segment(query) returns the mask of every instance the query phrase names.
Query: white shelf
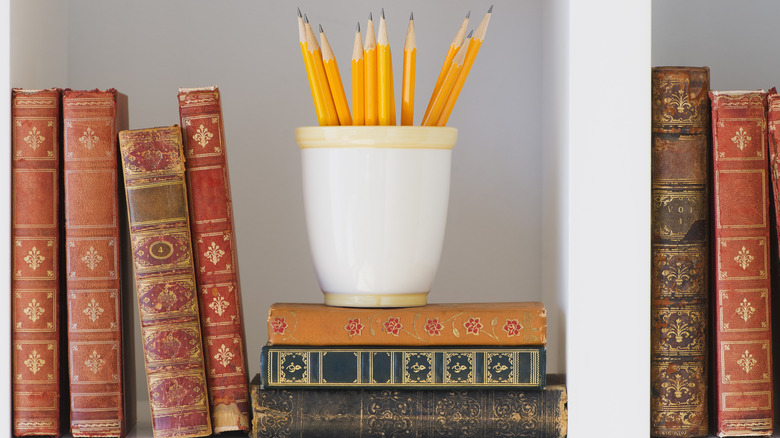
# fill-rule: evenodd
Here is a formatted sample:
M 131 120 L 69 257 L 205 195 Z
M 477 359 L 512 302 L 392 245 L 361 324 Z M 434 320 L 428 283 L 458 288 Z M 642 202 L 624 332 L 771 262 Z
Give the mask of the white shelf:
M 569 392 L 569 437 L 623 437 L 627 431 L 649 430 L 649 142 L 650 0 L 598 0 L 581 3 L 569 0 L 496 0 L 487 37 L 449 124 L 460 129 L 454 156 L 450 214 L 441 265 L 430 302 L 541 300 L 548 307 L 548 366 L 550 372 L 566 372 Z M 250 374 L 259 371 L 259 349 L 267 337 L 265 315 L 272 301 L 321 301 L 308 250 L 301 194 L 299 152 L 292 135 L 296 126 L 316 123 L 298 46 L 294 10 L 298 6 L 325 29 L 338 58 L 344 83 L 348 83 L 354 23 L 386 6 L 391 42 L 396 54 L 396 77 L 400 77 L 400 54 L 409 10 L 414 10 L 418 47 L 417 112 L 421 113 L 452 35 L 468 9 L 475 24 L 490 5 L 459 0 L 430 2 L 398 1 L 391 5 L 355 0 L 284 2 L 182 0 L 170 1 L 98 2 L 82 0 L 13 0 L 2 4 L 2 23 L 12 32 L 0 34 L 0 57 L 10 60 L 10 69 L 0 75 L 3 87 L 0 116 L 10 121 L 10 87 L 115 88 L 129 97 L 130 129 L 177 124 L 176 91 L 181 86 L 218 85 L 222 92 L 238 245 Z M 140 408 L 147 394 L 138 334 L 135 338 L 135 390 Z M 0 179 L 10 185 L 10 154 L 0 155 Z M 0 364 L 0 394 L 10 394 L 8 364 Z M 10 123 L 0 124 L 0 142 L 9 151 Z M 10 409 L 0 414 L 0 427 L 10 428 Z M 10 290 L 10 272 L 0 270 L 0 283 Z M 9 233 L 0 233 L 0 244 L 10 249 Z M 139 408 L 139 422 L 148 422 L 148 413 Z M 3 311 L 0 321 L 10 326 L 9 311 Z M 10 231 L 9 215 L 2 214 L 0 219 Z M 7 189 L 0 202 L 10 205 Z M 9 266 L 7 250 L 0 257 Z M 1 342 L 11 350 L 7 335 Z M 126 329 L 137 329 L 135 320 Z

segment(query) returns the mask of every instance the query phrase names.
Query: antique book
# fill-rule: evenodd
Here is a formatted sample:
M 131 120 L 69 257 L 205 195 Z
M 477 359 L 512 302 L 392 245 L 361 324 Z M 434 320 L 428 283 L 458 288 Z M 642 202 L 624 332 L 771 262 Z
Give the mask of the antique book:
M 249 429 L 249 412 L 248 381 L 242 320 L 233 216 L 219 91 L 216 87 L 179 89 L 179 108 L 183 137 L 195 266 L 206 362 L 212 421 L 214 432 Z
M 62 97 L 64 164 L 65 255 L 68 348 L 71 410 L 70 426 L 73 437 L 112 436 L 124 436 L 126 429 L 123 402 L 123 364 L 121 325 L 121 307 L 118 194 L 117 127 L 117 94 L 115 90 L 72 91 L 64 90 Z
M 492 389 L 467 390 L 385 389 L 350 390 L 346 389 L 261 389 L 259 374 L 250 384 L 253 409 L 252 438 L 273 437 L 325 438 L 360 437 L 388 437 L 407 436 L 421 438 L 493 437 L 564 438 L 567 432 L 567 399 L 565 383 L 560 375 L 548 375 L 546 389 L 533 391 Z
M 512 388 L 539 389 L 545 386 L 546 360 L 545 347 L 538 346 L 520 347 L 449 347 L 437 346 L 410 348 L 366 347 L 325 347 L 271 346 L 266 345 L 261 348 L 261 382 L 264 388 L 292 388 L 297 387 L 320 388 L 448 388 L 452 389 L 471 388 Z
M 124 131 L 118 133 L 124 177 L 134 271 L 153 429 L 155 438 L 208 436 L 212 432 L 192 253 L 184 169 L 184 160 L 180 128 L 176 125 L 169 127 Z
M 705 67 L 659 67 L 652 70 L 651 235 L 651 435 L 663 437 L 689 437 L 708 436 L 708 353 L 709 215 L 709 166 L 710 142 L 709 69 Z
M 61 432 L 61 404 L 65 395 L 61 391 L 61 368 L 66 366 L 61 360 L 61 276 L 60 192 L 61 138 L 61 89 L 33 90 L 14 89 L 12 93 L 12 273 L 12 363 L 13 433 L 18 436 L 43 435 L 59 436 Z
M 413 346 L 436 345 L 479 345 L 483 346 L 508 345 L 545 345 L 547 325 L 545 306 L 538 302 L 512 302 L 508 303 L 478 303 L 430 304 L 422 307 L 385 309 L 367 308 L 342 308 L 316 304 L 277 303 L 270 306 L 268 318 L 269 345 L 304 345 L 308 346 L 331 345 L 394 345 Z
M 716 426 L 718 436 L 772 435 L 773 427 L 771 311 L 770 306 L 770 230 L 767 122 L 767 91 L 725 92 L 712 91 L 713 166 L 714 254 L 714 334 Z

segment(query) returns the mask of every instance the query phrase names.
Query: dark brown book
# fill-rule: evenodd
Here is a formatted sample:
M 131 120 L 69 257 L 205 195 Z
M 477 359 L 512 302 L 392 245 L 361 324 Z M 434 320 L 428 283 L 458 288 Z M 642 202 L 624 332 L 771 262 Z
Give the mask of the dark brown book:
M 652 135 L 651 304 L 651 435 L 663 437 L 691 437 L 706 436 L 708 432 L 708 354 L 709 195 L 710 115 L 709 96 L 709 69 L 689 67 L 660 67 L 652 69 Z
M 18 436 L 46 435 L 58 437 L 61 433 L 61 366 L 65 366 L 61 341 L 61 283 L 60 264 L 61 260 L 60 211 L 61 119 L 60 114 L 61 90 L 16 90 L 12 93 L 12 285 L 12 357 L 13 433 Z
M 191 243 L 181 133 L 179 126 L 161 128 L 121 131 L 119 137 L 128 212 L 132 253 L 153 429 L 155 438 L 208 436 L 212 432 L 209 408 Z

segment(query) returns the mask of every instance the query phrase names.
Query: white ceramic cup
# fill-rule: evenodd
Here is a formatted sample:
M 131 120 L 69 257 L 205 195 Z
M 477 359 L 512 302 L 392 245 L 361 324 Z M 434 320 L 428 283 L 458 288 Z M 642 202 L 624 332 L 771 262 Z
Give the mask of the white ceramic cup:
M 447 127 L 390 126 L 345 126 L 341 127 L 304 127 L 296 129 L 296 139 L 301 149 L 303 188 L 307 227 L 313 263 L 327 305 L 353 307 L 404 307 L 425 305 L 439 265 L 446 225 L 450 185 L 451 153 L 457 137 L 457 129 Z

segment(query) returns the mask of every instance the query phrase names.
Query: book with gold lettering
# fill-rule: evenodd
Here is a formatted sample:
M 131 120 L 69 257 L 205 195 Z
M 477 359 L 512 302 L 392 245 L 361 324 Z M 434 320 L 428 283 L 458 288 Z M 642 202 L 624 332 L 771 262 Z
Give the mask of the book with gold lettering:
M 191 242 L 185 178 L 184 159 L 180 129 L 177 125 L 169 127 L 124 131 L 118 133 L 124 177 L 134 271 L 154 436 L 158 438 L 208 436 L 212 433 L 202 342 Z

